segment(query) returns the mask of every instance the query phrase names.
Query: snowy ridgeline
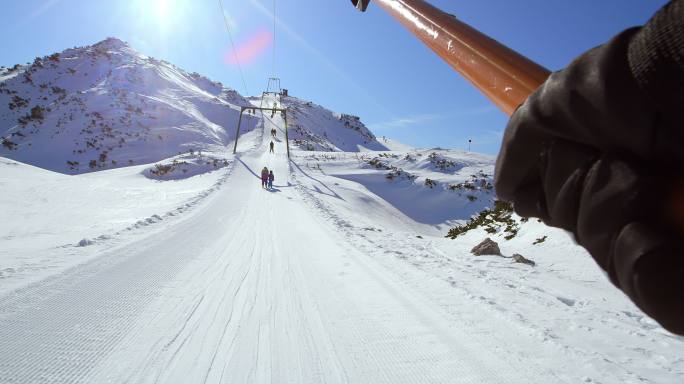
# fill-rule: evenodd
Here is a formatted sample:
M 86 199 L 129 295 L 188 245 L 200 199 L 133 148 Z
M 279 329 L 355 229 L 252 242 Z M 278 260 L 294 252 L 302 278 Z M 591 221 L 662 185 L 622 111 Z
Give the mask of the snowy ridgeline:
M 195 73 L 188 73 L 166 62 L 142 55 L 117 39 L 110 38 L 92 46 L 70 49 L 37 59 L 33 63 L 0 70 L 0 155 L 43 168 L 63 173 L 73 174 L 154 162 L 185 152 L 224 146 L 234 139 L 234 129 L 239 113 L 239 106 L 248 105 L 248 101 L 235 91 Z M 243 121 L 243 132 L 252 130 L 257 125 L 257 119 L 247 115 Z
M 341 113 L 336 113 L 312 102 L 289 96 L 282 98 L 282 104 L 288 111 L 289 137 L 298 148 L 308 151 L 339 151 L 348 152 L 371 151 L 380 151 L 391 150 L 388 146 L 378 141 L 374 134 L 366 127 L 358 116 Z

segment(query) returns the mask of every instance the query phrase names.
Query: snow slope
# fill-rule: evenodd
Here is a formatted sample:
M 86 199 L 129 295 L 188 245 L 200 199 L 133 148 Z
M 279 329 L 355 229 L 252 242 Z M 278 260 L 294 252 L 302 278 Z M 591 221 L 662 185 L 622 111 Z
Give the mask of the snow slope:
M 275 98 L 271 96 L 265 103 L 266 107 L 276 106 L 288 109 L 289 138 L 293 143 L 293 147 L 308 151 L 334 151 L 355 152 L 373 150 L 377 151 L 390 149 L 387 145 L 380 142 L 375 136 L 363 123 L 358 116 L 334 112 L 310 101 L 306 101 L 292 96 L 286 96 Z M 256 100 L 252 101 L 256 104 Z
M 110 38 L 92 46 L 71 49 L 35 60 L 32 64 L 0 71 L 0 136 L 3 142 L 0 155 L 46 169 L 72 174 L 154 162 L 186 151 L 225 146 L 234 139 L 234 130 L 239 116 L 239 107 L 249 102 L 233 90 L 211 81 L 195 73 L 190 74 L 166 62 L 142 55 L 117 39 Z M 243 133 L 252 130 L 258 120 L 253 116 L 244 116 L 242 127 Z
M 320 172 L 362 185 L 366 192 L 382 198 L 383 211 L 390 207 L 399 211 L 410 219 L 411 225 L 420 227 L 419 233 L 438 236 L 445 233 L 450 227 L 463 222 L 486 207 L 491 205 L 495 197 L 492 184 L 494 157 L 452 150 L 430 149 L 405 152 L 367 152 L 359 154 L 349 153 L 300 153 L 295 155 L 308 170 Z
M 65 270 L 88 260 L 98 254 L 92 247 L 105 243 L 111 248 L 130 241 L 151 228 L 161 228 L 162 224 L 177 219 L 180 214 L 191 210 L 213 193 L 225 182 L 234 165 L 233 154 L 224 151 L 191 156 L 187 154 L 156 163 L 167 164 L 176 160 L 183 163 L 174 172 L 160 176 L 150 174 L 157 164 L 139 165 L 77 175 L 65 175 L 0 157 L 0 186 L 2 193 L 0 200 L 0 294 Z M 252 149 L 261 132 L 254 131 L 247 134 L 238 149 L 245 150 Z
M 405 177 L 385 178 L 396 167 L 413 176 L 414 187 L 431 194 L 451 194 L 451 201 L 471 200 L 444 185 L 472 183 L 466 190 L 479 196 L 472 204 L 488 200 L 487 184 L 492 158 L 452 151 L 421 151 L 405 153 L 314 153 L 294 151 L 293 161 L 287 161 L 283 142 L 276 142 L 276 154 L 268 154 L 266 130 L 283 128 L 283 121 L 276 115 L 241 141 L 240 153 L 235 158 L 225 155 L 231 164 L 212 173 L 174 181 L 155 181 L 140 174 L 145 167 L 126 168 L 75 176 L 58 175 L 5 161 L 0 174 L 14 172 L 0 182 L 23 207 L 16 207 L 9 228 L 33 228 L 41 209 L 25 206 L 32 200 L 53 198 L 49 205 L 57 210 L 45 232 L 56 231 L 21 260 L 47 266 L 40 258 L 81 258 L 72 268 L 54 268 L 40 278 L 15 274 L 1 280 L 0 301 L 0 382 L 16 383 L 109 382 L 148 383 L 452 383 L 677 383 L 684 378 L 684 341 L 665 332 L 612 287 L 587 254 L 564 233 L 530 221 L 508 242 L 499 234 L 487 234 L 501 242 L 503 253 L 521 252 L 538 263 L 535 267 L 513 263 L 507 258 L 469 255 L 468 250 L 486 234 L 479 229 L 451 241 L 433 225 L 417 221 L 406 208 L 416 199 L 390 203 L 383 191 L 411 185 Z M 80 248 L 76 239 L 89 239 L 107 229 L 72 228 L 60 235 L 55 218 L 73 221 L 78 207 L 59 208 L 71 200 L 70 192 L 106 181 L 122 189 L 114 203 L 126 228 Z M 133 210 L 120 195 L 154 188 L 170 192 L 176 188 L 196 191 L 166 205 L 150 197 Z M 376 172 L 386 185 L 374 190 L 348 176 Z M 265 165 L 277 175 L 273 190 L 260 189 L 257 173 Z M 36 178 L 59 177 L 64 189 L 44 195 Z M 20 250 L 33 241 L 33 235 L 0 240 Z M 163 219 L 136 228 L 134 218 L 154 213 Z M 12 201 L 0 200 L 1 223 L 6 224 Z M 82 197 L 85 212 L 95 211 L 101 199 Z M 377 169 L 368 162 L 377 157 L 391 168 Z M 0 263 L 13 262 L 11 251 L 0 255 Z M 424 185 L 425 177 L 439 182 L 432 188 Z M 466 216 L 469 210 L 458 209 L 453 217 Z M 546 242 L 531 244 L 543 235 Z M 174 216 L 162 214 L 169 207 Z M 26 182 L 13 181 L 23 175 Z

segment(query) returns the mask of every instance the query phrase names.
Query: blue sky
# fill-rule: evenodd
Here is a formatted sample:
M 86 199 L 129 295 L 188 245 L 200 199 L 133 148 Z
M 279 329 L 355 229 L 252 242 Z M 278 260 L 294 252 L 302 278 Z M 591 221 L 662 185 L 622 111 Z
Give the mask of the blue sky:
M 274 74 L 273 48 L 275 40 L 275 73 L 292 95 L 313 101 L 337 111 L 357 114 L 379 136 L 385 135 L 419 147 L 465 148 L 469 139 L 473 140 L 472 150 L 493 154 L 498 151 L 500 137 L 507 120 L 490 102 L 379 8 L 372 5 L 365 14 L 356 11 L 347 0 L 276 0 L 277 28 L 273 41 L 273 0 L 223 0 L 224 9 L 242 57 L 242 65 L 249 95 L 259 94 L 265 89 L 268 77 Z M 76 46 L 90 45 L 109 36 L 118 37 L 145 54 L 169 61 L 189 71 L 195 71 L 245 93 L 237 66 L 231 58 L 230 45 L 217 0 L 3 0 L 0 18 L 0 65 L 8 66 Z M 560 69 L 582 52 L 605 41 L 623 29 L 646 21 L 666 0 L 583 0 L 571 1 L 537 0 L 484 0 L 472 1 L 432 0 L 430 2 L 552 70 Z

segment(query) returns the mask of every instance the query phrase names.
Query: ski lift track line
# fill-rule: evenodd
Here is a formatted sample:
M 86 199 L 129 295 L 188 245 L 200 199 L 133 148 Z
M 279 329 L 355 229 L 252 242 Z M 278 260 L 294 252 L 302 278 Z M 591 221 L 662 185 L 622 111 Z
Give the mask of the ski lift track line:
M 243 85 L 244 86 L 245 94 L 248 97 L 249 93 L 247 85 L 242 68 L 235 46 L 234 42 L 228 21 L 225 14 L 223 5 L 222 0 L 218 0 L 219 5 L 220 9 L 224 22 L 227 33 L 228 31 L 228 35 L 231 45 L 232 49 L 240 74 Z

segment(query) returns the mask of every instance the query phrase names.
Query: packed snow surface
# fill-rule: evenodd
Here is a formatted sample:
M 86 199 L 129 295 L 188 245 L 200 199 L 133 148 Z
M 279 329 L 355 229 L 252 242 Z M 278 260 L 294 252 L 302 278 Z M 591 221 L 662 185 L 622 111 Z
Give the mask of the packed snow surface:
M 478 227 L 452 240 L 444 235 L 494 203 L 492 157 L 454 150 L 405 148 L 372 136 L 355 118 L 292 99 L 300 110 L 292 119 L 302 135 L 292 137 L 291 160 L 286 157 L 283 116 L 268 113 L 252 115 L 253 125 L 240 139 L 236 156 L 224 125 L 218 126 L 219 139 L 206 141 L 209 123 L 194 128 L 169 125 L 168 130 L 200 132 L 202 146 L 164 152 L 134 165 L 73 170 L 44 166 L 42 154 L 14 150 L 0 161 L 0 383 L 603 383 L 680 383 L 684 381 L 684 340 L 665 331 L 613 287 L 588 254 L 565 232 L 515 218 L 517 233 Z M 487 236 L 498 242 L 503 256 L 474 256 L 468 251 Z M 259 175 L 264 166 L 275 172 L 273 189 L 261 189 Z M 534 261 L 535 266 L 512 262 L 514 252 Z M 267 106 L 277 102 L 273 97 L 263 99 Z M 272 140 L 276 153 L 267 151 Z M 233 108 L 219 98 L 225 109 Z
M 495 234 L 505 254 L 519 252 L 536 261 L 535 268 L 496 256 L 473 256 L 467 251 L 487 234 L 477 230 L 455 240 L 446 239 L 434 226 L 444 216 L 428 204 L 425 209 L 438 215 L 427 223 L 411 213 L 411 201 L 384 197 L 394 188 L 418 199 L 449 193 L 456 209 L 443 202 L 453 220 L 466 219 L 489 196 L 486 184 L 493 160 L 478 155 L 439 150 L 440 158 L 454 161 L 447 167 L 435 166 L 433 151 L 357 154 L 296 151 L 290 163 L 280 142 L 274 155 L 268 153 L 266 135 L 246 135 L 236 157 L 223 155 L 230 165 L 192 177 L 163 181 L 145 178 L 145 165 L 72 176 L 61 175 L 8 160 L 0 162 L 0 182 L 3 188 L 0 259 L 2 265 L 0 307 L 0 382 L 16 383 L 103 382 L 187 382 L 494 383 L 598 382 L 602 383 L 679 382 L 684 376 L 684 342 L 648 319 L 611 285 L 587 255 L 564 233 L 529 221 L 510 242 Z M 368 165 L 375 157 L 405 167 L 401 170 L 415 176 L 413 188 L 425 189 L 424 196 L 408 188 L 408 179 L 386 179 L 389 170 Z M 264 166 L 276 172 L 272 190 L 261 189 L 257 175 Z M 450 190 L 445 185 L 463 183 L 471 179 L 483 189 Z M 258 129 L 282 128 L 283 121 L 276 117 Z M 438 184 L 430 189 L 420 180 L 433 177 Z M 531 244 L 545 234 L 548 239 L 537 246 Z M 474 202 L 464 197 L 467 192 L 479 197 Z

